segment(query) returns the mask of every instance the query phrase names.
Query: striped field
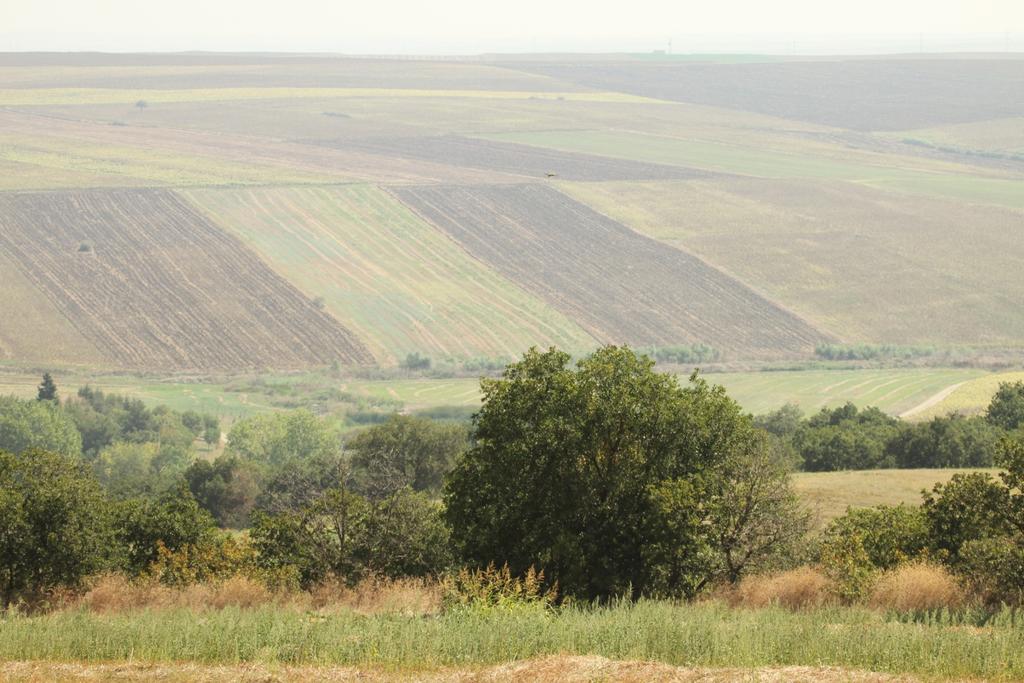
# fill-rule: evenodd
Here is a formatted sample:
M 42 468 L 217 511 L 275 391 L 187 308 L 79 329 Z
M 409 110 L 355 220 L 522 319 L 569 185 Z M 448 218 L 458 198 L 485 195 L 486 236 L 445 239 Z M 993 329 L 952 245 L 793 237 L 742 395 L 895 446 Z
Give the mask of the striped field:
M 568 318 L 471 257 L 450 240 L 382 190 L 368 186 L 351 186 L 342 188 L 260 189 L 231 191 L 191 190 L 181 193 L 215 221 L 247 242 L 278 272 L 312 298 L 320 297 L 326 308 L 370 346 L 378 362 L 390 364 L 414 351 L 432 356 L 475 357 L 514 357 L 530 346 L 554 344 L 572 350 L 584 350 L 596 344 L 590 336 Z

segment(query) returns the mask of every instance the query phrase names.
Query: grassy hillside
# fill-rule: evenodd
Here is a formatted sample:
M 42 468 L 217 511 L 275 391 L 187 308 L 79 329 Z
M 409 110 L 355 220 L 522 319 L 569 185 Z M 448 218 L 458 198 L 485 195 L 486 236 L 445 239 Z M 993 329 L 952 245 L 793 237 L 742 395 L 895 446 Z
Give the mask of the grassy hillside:
M 1024 222 L 1024 212 L 937 199 L 896 195 L 836 182 L 728 178 L 672 183 L 566 184 L 569 194 L 645 234 L 687 250 L 716 265 L 844 340 L 947 344 L 1013 344 L 1024 338 L 1024 319 L 1016 302 L 1024 298 L 1024 283 L 1016 265 L 1024 258 L 1024 243 L 1016 228 Z
M 335 188 L 228 191 L 191 190 L 183 194 L 213 219 L 253 247 L 274 269 L 312 298 L 320 297 L 327 310 L 355 331 L 371 348 L 379 362 L 392 365 L 412 351 L 437 356 L 513 358 L 531 345 L 555 345 L 581 352 L 597 343 L 574 322 L 509 280 L 467 255 L 457 245 L 385 192 L 372 186 Z
M 921 504 L 923 490 L 931 490 L 935 484 L 948 482 L 957 473 L 980 472 L 997 472 L 997 470 L 969 469 L 921 469 L 899 470 L 878 470 L 839 472 L 804 472 L 793 475 L 794 488 L 815 513 L 819 524 L 824 525 L 830 520 L 845 513 L 848 507 L 870 507 L 878 505 Z

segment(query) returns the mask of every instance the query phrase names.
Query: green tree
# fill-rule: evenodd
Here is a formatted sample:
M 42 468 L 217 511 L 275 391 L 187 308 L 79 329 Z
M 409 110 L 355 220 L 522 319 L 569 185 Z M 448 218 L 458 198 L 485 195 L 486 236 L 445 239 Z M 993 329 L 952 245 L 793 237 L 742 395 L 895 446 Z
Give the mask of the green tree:
M 624 347 L 604 347 L 571 368 L 569 355 L 554 349 L 544 352 L 534 349 L 506 369 L 501 379 L 481 381 L 484 403 L 475 420 L 475 444 L 454 468 L 445 490 L 446 514 L 456 546 L 466 561 L 479 566 L 508 563 L 512 573 L 522 574 L 532 566 L 541 568 L 568 594 L 589 598 L 654 593 L 690 594 L 714 568 L 706 562 L 692 563 L 675 549 L 707 547 L 700 503 L 704 483 L 730 454 L 747 447 L 756 433 L 750 421 L 720 387 L 712 387 L 695 376 L 684 389 L 673 375 L 654 372 L 652 361 Z
M 1006 430 L 1011 431 L 1016 429 L 1024 424 L 1024 380 L 1013 383 L 1001 383 L 987 410 L 986 417 L 991 423 Z
M 901 425 L 899 421 L 872 407 L 860 411 L 852 404 L 848 403 L 844 406 L 833 409 L 826 408 L 806 421 L 793 437 L 793 444 L 803 462 L 803 469 L 809 471 L 827 471 L 882 468 L 893 467 L 894 461 L 887 449 L 888 443 L 900 433 Z
M 221 527 L 241 529 L 247 526 L 259 492 L 259 478 L 252 465 L 243 461 L 235 456 L 223 455 L 212 462 L 197 460 L 190 465 L 184 475 L 192 494 L 200 505 L 211 514 Z
M 107 503 L 100 488 L 87 470 L 77 459 L 41 450 L 29 449 L 18 455 L 0 450 L 0 604 L 6 611 L 15 599 L 31 599 L 46 590 L 58 586 L 75 586 L 86 576 L 105 566 L 111 544 L 111 529 Z
M 72 421 L 58 403 L 50 401 L 21 400 L 9 395 L 9 397 L 0 397 L 0 449 L 18 454 L 30 449 L 39 449 L 59 453 L 63 455 L 77 457 L 82 453 L 82 443 L 81 436 Z
M 155 499 L 131 499 L 118 504 L 115 510 L 116 516 L 115 529 L 123 555 L 122 562 L 128 571 L 139 574 L 146 572 L 160 557 L 162 547 L 174 552 L 206 546 L 214 542 L 216 529 L 212 517 L 200 507 L 183 481 L 177 488 L 167 491 Z
M 340 452 L 340 440 L 335 430 L 307 410 L 298 410 L 290 412 L 261 415 L 240 421 L 233 426 L 228 437 L 228 452 L 241 458 L 262 465 L 277 466 L 294 459 L 304 459 L 334 455 Z
M 804 416 L 802 410 L 795 404 L 789 403 L 776 410 L 754 418 L 755 425 L 775 436 L 786 439 L 791 438 L 800 428 Z
M 1024 602 L 1024 438 L 1004 439 L 997 454 L 996 463 L 1002 469 L 997 480 L 986 474 L 957 475 L 946 486 L 937 486 L 925 499 L 925 510 L 931 524 L 932 543 L 973 586 L 976 593 L 990 604 Z
M 346 447 L 351 453 L 352 467 L 357 489 L 375 501 L 385 498 L 407 486 L 414 490 L 438 494 L 441 489 L 444 477 L 453 467 L 457 457 L 469 444 L 469 433 L 467 427 L 460 424 L 436 422 L 431 420 L 395 414 L 382 423 L 360 432 L 347 442 Z
M 1009 491 L 988 473 L 955 474 L 948 483 L 936 485 L 932 491 L 924 494 L 923 508 L 930 527 L 931 546 L 945 557 L 955 562 L 963 545 L 970 541 L 988 537 L 1006 535 L 1010 529 L 1006 516 L 1010 502 Z
M 366 527 L 358 553 L 367 569 L 373 573 L 394 578 L 409 576 L 435 576 L 450 568 L 453 562 L 449 530 L 443 519 L 441 505 L 423 493 L 413 491 L 406 486 L 371 506 L 365 520 Z
M 944 417 L 937 417 L 930 421 L 906 426 L 886 447 L 894 459 L 896 467 L 905 468 L 978 467 L 991 467 L 1000 437 L 1000 430 L 981 418 L 968 418 L 955 414 Z
M 772 564 L 783 563 L 799 552 L 797 547 L 810 529 L 810 515 L 792 487 L 790 475 L 794 465 L 791 451 L 780 440 L 767 435 L 760 435 L 726 457 L 714 477 L 708 477 L 703 504 L 708 511 L 711 550 L 716 558 L 720 576 L 731 582 L 737 582 L 748 571 L 768 569 Z
M 37 390 L 37 401 L 58 401 L 58 394 L 57 387 L 51 375 L 47 372 L 42 377 L 42 381 Z
M 365 499 L 339 487 L 327 491 L 302 509 L 275 514 L 257 513 L 250 533 L 253 544 L 259 553 L 260 563 L 266 568 L 277 571 L 288 568 L 298 571 L 301 584 L 307 587 L 332 576 L 355 581 L 363 571 L 357 552 L 364 542 L 365 520 L 370 505 Z

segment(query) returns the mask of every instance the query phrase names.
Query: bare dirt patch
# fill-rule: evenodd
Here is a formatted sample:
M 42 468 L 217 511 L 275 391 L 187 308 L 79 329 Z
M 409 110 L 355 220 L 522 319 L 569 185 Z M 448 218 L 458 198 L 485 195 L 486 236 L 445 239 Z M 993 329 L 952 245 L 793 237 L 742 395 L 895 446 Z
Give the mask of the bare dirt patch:
M 768 683 L 915 683 L 916 678 L 830 667 L 770 667 L 754 669 L 732 668 L 688 668 L 650 662 L 615 661 L 595 656 L 552 656 L 478 669 L 452 669 L 411 672 L 388 672 L 366 668 L 344 667 L 287 667 L 260 665 L 217 666 L 193 664 L 94 664 L 31 662 L 10 662 L 0 665 L 0 680 L 12 683 L 33 683 L 56 680 L 72 680 L 87 683 L 115 681 L 137 683 L 154 681 L 167 682 L 191 681 L 205 683 L 228 681 L 250 683 L 316 683 L 363 681 L 372 683 L 416 681 L 428 683 L 513 681 L 517 682 L 588 683 L 594 681 L 617 681 L 625 683 L 730 683 L 740 681 Z

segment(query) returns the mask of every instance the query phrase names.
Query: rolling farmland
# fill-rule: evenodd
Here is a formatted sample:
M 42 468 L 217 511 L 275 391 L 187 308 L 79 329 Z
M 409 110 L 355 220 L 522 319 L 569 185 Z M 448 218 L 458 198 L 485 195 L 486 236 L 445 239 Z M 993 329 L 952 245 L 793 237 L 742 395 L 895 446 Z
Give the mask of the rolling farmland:
M 604 156 L 566 152 L 532 146 L 448 135 L 428 137 L 380 139 L 338 142 L 342 148 L 404 158 L 422 159 L 428 161 L 513 174 L 540 179 L 550 175 L 568 180 L 587 181 L 616 180 L 662 180 L 692 178 L 707 176 L 705 172 L 673 166 L 616 159 Z M 323 141 L 319 144 L 331 145 L 331 141 Z
M 270 189 L 236 191 L 192 190 L 184 195 L 218 223 L 235 233 L 287 279 L 312 298 L 321 297 L 327 309 L 364 339 L 380 362 L 390 364 L 412 352 L 461 357 L 514 357 L 532 345 L 556 345 L 581 352 L 597 343 L 576 324 L 511 281 L 481 264 L 387 193 L 368 185 L 342 188 Z
M 1024 257 L 1024 243 L 1020 233 L 1024 212 L 936 199 L 893 195 L 845 183 L 729 178 L 669 184 L 571 184 L 563 187 L 571 195 L 650 237 L 687 249 L 758 289 L 822 328 L 848 341 L 886 340 L 895 343 L 974 344 L 1018 344 L 1024 337 L 1024 318 L 1019 313 L 1019 301 L 1024 298 L 1024 283 L 1017 266 Z M 970 239 L 964 239 L 964 226 L 970 226 Z
M 659 164 L 671 164 L 710 171 L 762 178 L 845 181 L 885 190 L 942 199 L 955 198 L 966 202 L 990 204 L 1024 210 L 1024 196 L 1020 191 L 1020 178 L 1003 171 L 929 159 L 917 159 L 894 155 L 845 153 L 841 148 L 814 145 L 803 150 L 745 141 L 741 144 L 671 135 L 653 135 L 635 132 L 578 130 L 568 131 L 487 134 L 487 138 L 580 153 L 602 155 Z
M 985 375 L 984 371 L 968 369 L 938 369 L 829 370 L 773 371 L 738 373 L 710 373 L 705 376 L 709 382 L 723 385 L 734 399 L 747 411 L 757 414 L 765 413 L 789 403 L 795 404 L 808 415 L 826 407 L 835 407 L 851 402 L 860 407 L 874 406 L 895 416 L 913 409 L 947 388 Z
M 520 69 L 589 87 L 630 93 L 647 97 L 723 107 L 856 130 L 899 130 L 1024 115 L 1024 102 L 1019 95 L 1024 88 L 1024 61 L 1014 56 L 1005 58 L 973 59 L 939 58 L 832 59 L 733 64 L 674 62 L 670 60 L 645 62 L 605 60 L 601 62 L 562 61 L 515 63 Z
M 601 341 L 652 344 L 707 343 L 721 350 L 774 356 L 803 352 L 828 337 L 724 274 L 688 254 L 643 237 L 548 187 L 537 185 L 482 187 L 396 188 L 394 193 L 477 257 L 560 310 Z
M 103 357 L 99 350 L 78 331 L 52 302 L 45 297 L 20 270 L 18 263 L 6 256 L 0 248 L 0 320 L 10 322 L 0 325 L 0 360 L 18 359 L 38 363 L 54 362 L 76 364 L 92 364 L 102 362 Z
M 412 351 L 443 358 L 515 357 L 531 344 L 555 344 L 580 353 L 605 340 L 664 345 L 710 343 L 732 361 L 809 357 L 816 341 L 968 346 L 1010 352 L 1024 344 L 1024 322 L 1019 315 L 1023 168 L 1009 157 L 1020 149 L 1020 59 L 680 59 L 649 55 L 409 60 L 300 55 L 7 55 L 0 55 L 0 207 L 23 201 L 19 192 L 109 189 L 120 197 L 117 211 L 139 225 L 161 226 L 166 219 L 148 220 L 150 188 L 174 189 L 215 230 L 231 233 L 302 299 L 315 300 L 381 364 L 392 365 Z M 127 364 L 127 351 L 110 351 L 70 312 L 39 281 L 25 277 L 35 268 L 4 250 L 18 274 L 8 274 L 4 285 L 18 296 L 0 306 L 7 319 L 24 318 L 21 326 L 0 325 L 0 357 L 14 364 L 48 359 L 75 364 Z M 206 370 L 234 371 L 249 354 L 241 347 L 215 344 L 197 356 Z M 127 317 L 112 301 L 97 300 L 81 278 L 77 297 L 104 316 Z M 157 340 L 166 334 L 149 318 L 108 323 Z M 150 348 L 124 368 L 162 370 L 181 361 L 152 356 Z M 244 306 L 222 318 L 261 327 L 267 318 Z M 198 296 L 219 303 L 221 291 L 198 293 L 224 274 L 189 280 Z M 56 330 L 44 346 L 32 343 L 38 329 Z M 302 349 L 282 359 L 322 357 Z M 106 275 L 133 281 L 131 272 Z M 241 335 L 274 334 L 245 328 Z M 263 364 L 259 353 L 245 367 Z
M 860 407 L 874 406 L 890 414 L 898 415 L 921 404 L 949 387 L 989 377 L 983 371 L 966 369 L 892 369 L 888 370 L 816 370 L 707 373 L 703 375 L 710 383 L 722 385 L 746 412 L 764 414 L 788 404 L 795 404 L 808 416 L 825 407 L 835 407 L 851 402 Z M 476 406 L 480 400 L 478 380 L 469 378 L 445 380 L 414 379 L 404 380 L 349 381 L 344 388 L 359 394 L 402 401 L 407 408 L 416 409 L 448 405 L 457 406 Z M 991 396 L 978 397 L 979 407 L 984 408 Z M 679 377 L 684 384 L 687 377 Z
M 373 358 L 352 334 L 261 263 L 243 244 L 218 230 L 174 195 L 163 191 L 120 191 L 53 194 L 1 194 L 0 204 L 0 250 L 17 263 L 25 274 L 109 361 L 121 367 L 179 369 L 290 367 L 337 362 L 370 362 Z

